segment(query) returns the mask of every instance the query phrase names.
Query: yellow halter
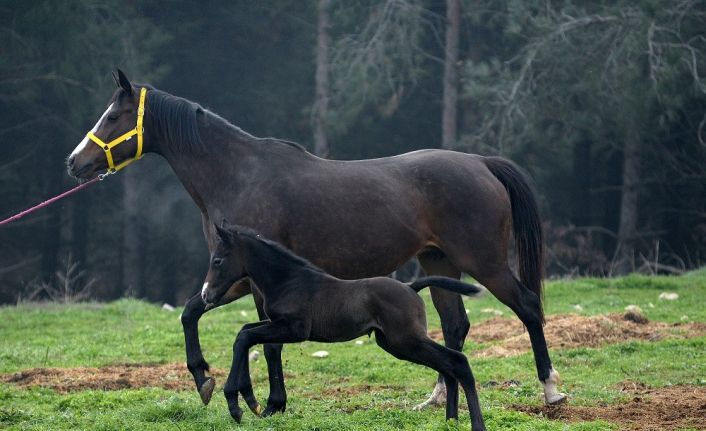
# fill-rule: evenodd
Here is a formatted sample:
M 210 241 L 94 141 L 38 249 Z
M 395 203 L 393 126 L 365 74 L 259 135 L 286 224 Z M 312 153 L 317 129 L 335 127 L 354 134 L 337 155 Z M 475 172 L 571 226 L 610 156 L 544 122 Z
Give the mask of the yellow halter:
M 108 143 L 106 143 L 89 131 L 86 136 L 105 151 L 108 164 L 108 170 L 105 175 L 114 173 L 123 168 L 132 162 L 142 157 L 143 141 L 143 134 L 144 130 L 143 126 L 144 110 L 147 89 L 143 87 L 140 92 L 140 96 L 137 114 L 136 127 L 124 134 Z M 135 135 L 137 135 L 137 148 L 135 156 L 124 161 L 116 166 L 112 157 L 111 149 L 123 142 L 130 140 Z

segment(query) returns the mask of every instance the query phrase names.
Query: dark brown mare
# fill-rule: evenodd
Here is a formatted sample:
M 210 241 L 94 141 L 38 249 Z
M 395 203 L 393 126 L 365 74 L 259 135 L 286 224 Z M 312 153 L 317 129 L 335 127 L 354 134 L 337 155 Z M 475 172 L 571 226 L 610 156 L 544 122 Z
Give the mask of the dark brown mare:
M 147 86 L 131 84 L 120 70 L 116 79 L 118 86 L 105 112 L 91 132 L 106 143 L 135 127 L 140 88 L 148 87 L 144 121 L 144 153 L 157 153 L 166 159 L 202 213 L 203 229 L 210 251 L 214 250 L 216 239 L 212 221 L 228 220 L 255 229 L 340 279 L 355 279 L 388 274 L 416 255 L 427 274 L 460 278 L 462 271 L 471 275 L 517 314 L 527 328 L 547 403 L 558 403 L 566 397 L 555 389 L 560 380 L 550 361 L 543 331 L 543 314 L 541 301 L 543 246 L 541 226 L 535 199 L 524 175 L 506 159 L 439 150 L 423 150 L 392 157 L 357 161 L 337 161 L 318 158 L 294 143 L 276 139 L 254 137 L 197 104 Z M 204 403 L 210 400 L 214 385 L 198 341 L 198 320 L 208 309 L 226 304 L 252 292 L 248 282 L 235 283 L 217 303 L 207 306 L 198 292 L 187 301 L 182 317 L 188 366 Z M 460 295 L 431 287 L 432 301 L 440 316 L 446 346 L 460 351 L 470 327 Z M 86 137 L 67 159 L 69 174 L 81 179 L 92 178 L 107 169 L 106 154 Z M 285 410 L 286 401 L 281 360 L 281 345 L 264 345 L 270 380 L 270 394 L 264 414 Z M 112 148 L 112 157 L 116 164 L 137 154 L 135 138 Z M 519 261 L 519 281 L 508 267 L 507 248 L 513 228 Z M 446 397 L 441 375 L 428 403 L 440 404 Z M 264 318 L 261 296 L 253 294 L 260 317 Z

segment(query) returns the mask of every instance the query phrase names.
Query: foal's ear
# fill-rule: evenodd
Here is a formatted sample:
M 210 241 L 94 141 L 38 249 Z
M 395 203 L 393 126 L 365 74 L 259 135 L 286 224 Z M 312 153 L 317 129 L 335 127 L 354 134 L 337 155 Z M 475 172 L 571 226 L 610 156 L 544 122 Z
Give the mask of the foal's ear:
M 118 79 L 117 80 L 118 86 L 125 90 L 128 95 L 132 95 L 133 91 L 132 85 L 122 70 L 118 69 L 117 70 Z
M 231 242 L 231 234 L 223 225 L 219 226 L 218 224 L 214 223 L 214 226 L 219 239 L 226 244 L 230 244 Z

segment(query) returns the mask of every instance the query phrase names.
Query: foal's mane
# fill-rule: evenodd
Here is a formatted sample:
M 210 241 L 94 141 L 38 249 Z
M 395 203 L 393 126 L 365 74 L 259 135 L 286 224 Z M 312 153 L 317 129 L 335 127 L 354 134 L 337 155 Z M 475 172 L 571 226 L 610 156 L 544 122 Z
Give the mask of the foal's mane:
M 299 267 L 317 273 L 326 273 L 322 269 L 313 264 L 306 259 L 293 253 L 293 252 L 279 243 L 262 237 L 259 233 L 249 228 L 242 226 L 234 226 L 229 229 L 234 236 L 235 237 L 241 236 L 250 239 L 256 244 L 260 245 L 274 251 L 278 258 L 278 261 L 286 263 L 290 265 Z
M 205 115 L 226 127 L 236 132 L 243 137 L 250 140 L 281 143 L 306 152 L 305 148 L 298 143 L 276 138 L 256 138 L 218 115 L 187 99 L 173 95 L 155 88 L 149 85 L 137 84 L 146 87 L 150 90 L 147 97 L 147 109 L 153 118 L 154 126 L 175 150 L 185 152 L 199 154 L 204 152 L 206 148 L 200 134 L 198 116 Z

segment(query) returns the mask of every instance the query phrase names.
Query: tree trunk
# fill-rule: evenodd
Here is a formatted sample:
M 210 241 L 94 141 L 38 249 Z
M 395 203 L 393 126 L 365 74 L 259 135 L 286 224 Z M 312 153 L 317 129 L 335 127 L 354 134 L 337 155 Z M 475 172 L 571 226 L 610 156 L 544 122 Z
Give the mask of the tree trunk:
M 88 234 L 92 220 L 90 214 L 91 196 L 88 192 L 79 197 L 76 197 L 72 203 L 73 209 L 72 214 L 71 237 L 70 241 L 73 261 L 78 264 L 80 269 L 87 268 L 87 246 L 89 242 L 89 236 Z
M 124 175 L 123 183 L 124 187 L 123 195 L 124 223 L 122 243 L 123 249 L 122 275 L 123 287 L 122 295 L 129 293 L 139 298 L 145 298 L 147 293 L 144 280 L 145 269 L 143 223 L 139 213 L 139 207 L 140 191 L 144 189 L 144 184 L 140 184 L 137 172 L 128 169 L 123 171 Z
M 591 167 L 591 150 L 592 142 L 590 137 L 587 133 L 582 131 L 579 139 L 575 144 L 573 150 L 573 170 L 572 205 L 572 223 L 577 226 L 586 226 L 591 224 L 591 190 L 590 192 L 592 168 Z
M 638 189 L 640 177 L 639 169 L 640 161 L 640 129 L 637 122 L 633 121 L 627 127 L 623 153 L 623 164 L 621 198 L 618 237 L 618 244 L 617 263 L 614 273 L 618 275 L 626 274 L 634 270 L 635 245 L 636 241 L 638 212 Z
M 460 0 L 447 0 L 447 20 L 445 50 L 443 90 L 442 123 L 442 148 L 451 149 L 455 146 L 456 141 L 457 121 L 458 74 L 457 71 L 457 66 L 459 46 L 460 24 Z
M 328 157 L 330 154 L 330 149 L 327 138 L 326 129 L 326 120 L 328 112 L 328 91 L 329 65 L 328 61 L 330 40 L 330 19 L 329 14 L 330 0 L 319 0 L 318 11 L 317 43 L 316 56 L 315 94 L 314 113 L 314 153 L 321 157 Z
M 62 205 L 57 205 L 46 209 L 45 213 L 46 219 L 41 237 L 41 250 L 42 254 L 41 263 L 41 275 L 42 281 L 49 283 L 53 280 L 55 272 L 59 269 L 60 261 L 59 255 L 61 247 L 61 223 Z M 39 164 L 43 173 L 41 177 L 46 179 L 42 188 L 44 196 L 55 196 L 62 191 L 64 171 L 58 162 L 65 156 L 61 153 L 60 146 L 56 145 L 47 144 L 47 141 L 40 142 L 45 150 L 41 153 L 41 158 Z

